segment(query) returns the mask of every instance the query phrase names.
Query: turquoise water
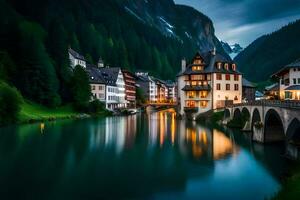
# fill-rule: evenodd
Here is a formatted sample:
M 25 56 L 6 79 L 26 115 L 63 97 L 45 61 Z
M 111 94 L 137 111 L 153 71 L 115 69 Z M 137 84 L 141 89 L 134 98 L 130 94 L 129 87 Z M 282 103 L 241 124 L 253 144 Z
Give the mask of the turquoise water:
M 284 150 L 281 146 L 263 146 L 251 142 L 248 134 L 202 125 L 195 123 L 176 120 L 176 113 L 171 110 L 155 113 L 123 117 L 112 117 L 97 119 L 69 120 L 43 124 L 25 125 L 0 129 L 0 199 L 76 199 L 240 199 L 263 199 L 273 196 L 281 186 L 278 178 L 288 170 L 287 161 L 281 156 Z

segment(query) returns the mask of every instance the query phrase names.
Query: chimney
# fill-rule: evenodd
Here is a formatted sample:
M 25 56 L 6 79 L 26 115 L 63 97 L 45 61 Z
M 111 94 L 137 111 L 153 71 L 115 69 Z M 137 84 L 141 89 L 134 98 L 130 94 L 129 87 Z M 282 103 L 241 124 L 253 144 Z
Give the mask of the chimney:
M 216 54 L 216 47 L 214 47 L 212 51 L 212 55 L 215 56 Z
M 182 71 L 183 73 L 186 69 L 186 59 L 185 58 L 181 60 L 183 61 L 181 62 L 182 66 Z
M 98 68 L 103 68 L 104 67 L 104 63 L 102 59 L 100 57 L 98 63 Z

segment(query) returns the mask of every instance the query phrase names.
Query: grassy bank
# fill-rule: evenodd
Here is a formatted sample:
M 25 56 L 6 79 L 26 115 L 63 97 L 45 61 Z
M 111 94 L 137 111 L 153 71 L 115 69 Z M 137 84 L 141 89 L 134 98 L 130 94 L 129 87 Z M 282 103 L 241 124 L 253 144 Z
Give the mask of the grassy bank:
M 71 106 L 65 106 L 57 108 L 48 108 L 38 104 L 27 101 L 26 101 L 21 105 L 21 110 L 19 116 L 19 122 L 22 123 L 27 123 L 41 121 L 46 121 L 60 119 L 77 117 L 81 114 L 74 111 Z

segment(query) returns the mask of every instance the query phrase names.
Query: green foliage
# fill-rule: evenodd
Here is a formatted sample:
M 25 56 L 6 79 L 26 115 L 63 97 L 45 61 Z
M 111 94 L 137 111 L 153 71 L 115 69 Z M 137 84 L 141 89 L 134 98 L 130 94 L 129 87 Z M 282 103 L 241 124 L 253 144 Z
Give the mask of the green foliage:
M 213 122 L 218 122 L 222 120 L 223 120 L 224 115 L 224 111 L 220 111 L 222 112 L 214 112 L 210 118 L 210 121 Z
M 241 70 L 246 76 L 250 80 L 255 82 L 268 80 L 270 76 L 279 70 L 283 67 L 293 62 L 299 58 L 300 47 L 299 42 L 300 44 L 300 20 L 294 22 L 271 34 L 263 36 L 259 38 L 251 44 L 242 52 L 234 59 L 240 67 Z
M 74 68 L 73 75 L 71 78 L 70 84 L 70 88 L 71 88 L 74 105 L 76 110 L 81 111 L 85 111 L 87 107 L 90 100 L 91 94 L 91 89 L 89 84 L 89 80 L 88 76 L 86 72 L 82 67 L 78 65 Z
M 98 100 L 93 100 L 95 101 L 90 102 L 88 106 L 88 113 L 94 114 L 98 114 L 106 110 L 105 106 L 106 105 Z
M 11 84 L 14 75 L 16 72 L 16 68 L 15 64 L 11 58 L 8 54 L 7 52 L 1 52 L 0 50 L 0 79 L 5 80 L 3 81 L 10 82 Z
M 17 121 L 18 115 L 21 108 L 20 106 L 22 102 L 22 97 L 18 91 L 17 90 L 17 89 L 11 87 L 5 83 L 1 83 L 0 81 L 0 125 L 4 125 L 12 123 L 16 121 Z

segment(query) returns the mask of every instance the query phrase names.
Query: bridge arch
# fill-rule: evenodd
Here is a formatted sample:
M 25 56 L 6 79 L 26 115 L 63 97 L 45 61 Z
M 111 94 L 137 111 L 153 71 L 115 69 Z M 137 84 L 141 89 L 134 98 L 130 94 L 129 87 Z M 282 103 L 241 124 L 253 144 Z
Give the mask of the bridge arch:
M 249 121 L 249 120 L 251 116 L 250 111 L 249 112 L 248 108 L 244 107 L 242 110 L 242 115 L 245 121 Z
M 286 135 L 289 141 L 294 141 L 292 142 L 300 143 L 300 122 L 297 118 L 293 119 L 291 123 L 289 124 Z
M 242 116 L 242 114 L 239 108 L 236 108 L 233 113 L 233 120 L 237 120 L 241 118 Z
M 262 122 L 262 120 L 259 110 L 256 108 L 255 108 L 252 114 L 251 129 L 252 131 L 253 129 L 253 128 L 256 122 Z
M 273 142 L 275 142 L 284 141 L 286 137 L 285 136 L 283 123 L 280 116 L 275 109 L 271 109 L 266 113 L 265 117 L 264 130 L 264 142 L 268 143 Z
M 231 117 L 231 113 L 229 109 L 225 109 L 224 112 L 224 119 L 227 119 Z

